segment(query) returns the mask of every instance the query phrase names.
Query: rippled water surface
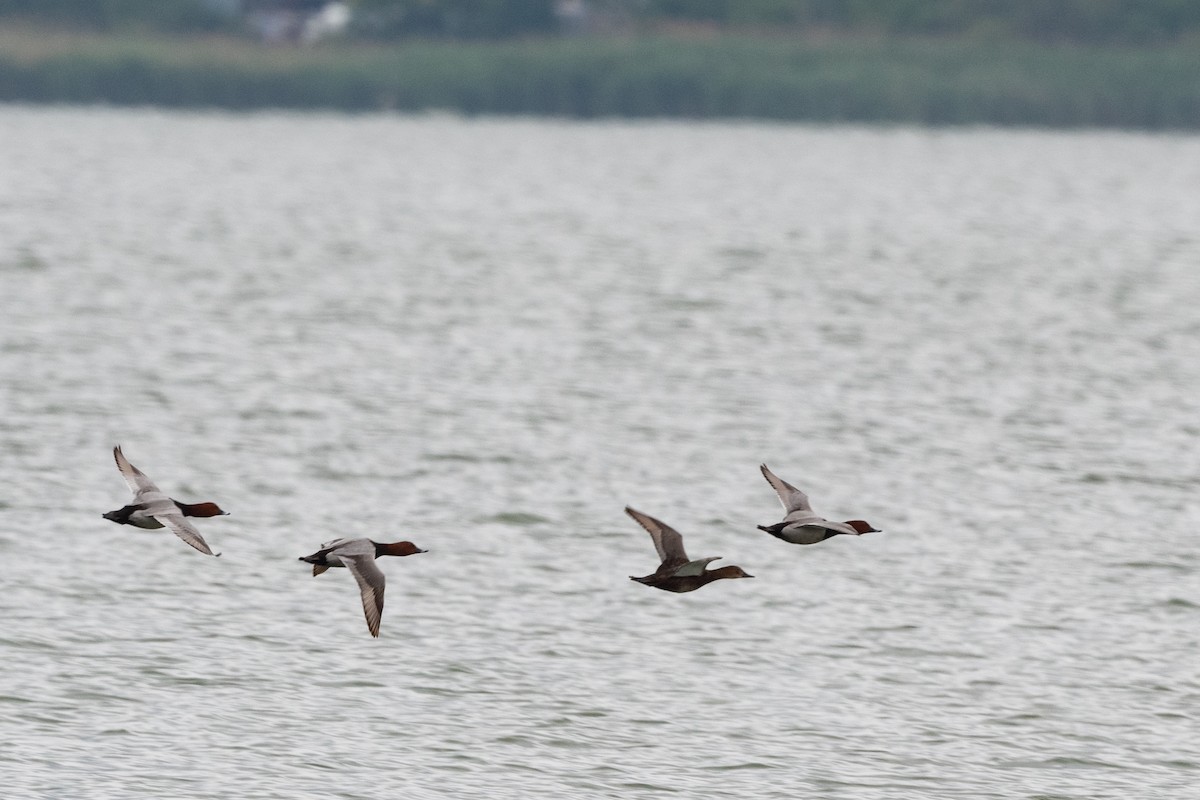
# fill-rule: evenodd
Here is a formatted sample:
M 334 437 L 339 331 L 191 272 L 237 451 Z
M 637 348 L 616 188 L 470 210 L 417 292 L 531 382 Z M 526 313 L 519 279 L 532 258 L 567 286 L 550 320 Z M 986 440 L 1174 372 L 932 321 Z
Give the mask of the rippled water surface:
M 357 117 L 200 114 L 0 107 L 0 619 L 0 778 L 5 798 L 943 798 L 1188 798 L 1200 780 L 1197 728 L 1200 679 L 1200 138 L 1150 135 Z M 233 515 L 197 523 L 221 558 L 205 558 L 169 534 L 115 526 L 99 517 L 129 498 L 110 454 L 114 444 L 177 499 L 217 501 Z M 296 558 L 339 535 L 412 540 L 430 553 L 380 562 L 389 579 L 381 639 L 368 636 L 353 579 L 341 569 L 314 578 Z M 682 530 L 692 557 L 720 555 L 757 576 L 675 596 L 629 582 L 658 563 L 649 537 L 621 512 L 628 503 Z M 755 530 L 782 514 L 757 465 L 764 460 L 831 518 L 864 517 L 885 532 L 800 548 Z

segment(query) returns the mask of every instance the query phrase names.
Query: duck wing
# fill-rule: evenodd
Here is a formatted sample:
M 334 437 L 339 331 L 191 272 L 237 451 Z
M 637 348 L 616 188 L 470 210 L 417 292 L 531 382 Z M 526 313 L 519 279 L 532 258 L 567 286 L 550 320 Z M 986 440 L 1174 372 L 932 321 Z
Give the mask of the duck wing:
M 177 511 L 173 513 L 152 513 L 151 515 L 185 542 L 206 555 L 215 556 L 221 555 L 213 553 L 202 536 L 190 522 L 181 513 Z
M 776 492 L 787 516 L 799 511 L 812 513 L 812 508 L 806 494 L 775 475 L 765 464 L 761 464 L 760 468 L 764 477 Z
M 659 520 L 637 511 L 627 506 L 625 510 L 627 514 L 642 526 L 651 536 L 661 561 L 665 564 L 687 564 L 690 560 L 685 551 L 681 534 L 674 529 Z
M 359 586 L 365 616 L 369 631 L 373 637 L 378 637 L 384 603 L 385 576 L 375 562 L 375 555 L 373 551 L 369 554 L 365 553 L 348 553 L 344 550 L 339 550 L 337 554 L 343 564 L 355 578 Z
M 113 448 L 114 458 L 121 474 L 133 494 L 140 499 L 140 495 L 153 493 L 162 494 L 156 485 L 141 471 L 129 462 L 125 457 L 119 445 Z
M 327 552 L 354 541 L 351 539 L 343 537 L 320 544 L 320 551 L 325 551 Z
M 854 527 L 844 523 L 823 519 L 818 520 L 820 521 L 804 523 L 807 525 L 842 534 L 855 535 L 859 535 L 859 532 Z
M 684 563 L 674 569 L 673 575 L 677 577 L 692 576 L 696 576 L 704 574 L 706 570 L 706 566 L 713 561 L 720 559 L 722 557 L 708 557 Z

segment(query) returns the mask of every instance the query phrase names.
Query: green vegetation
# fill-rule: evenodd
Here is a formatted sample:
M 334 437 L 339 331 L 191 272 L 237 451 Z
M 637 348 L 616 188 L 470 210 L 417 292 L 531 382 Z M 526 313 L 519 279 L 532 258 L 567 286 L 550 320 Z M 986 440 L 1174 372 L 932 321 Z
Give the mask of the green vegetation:
M 680 22 L 716 26 L 724 30 L 777 28 L 833 31 L 842 34 L 941 35 L 982 35 L 1050 41 L 1130 43 L 1171 41 L 1200 33 L 1200 3 L 1195 0 L 582 0 L 587 15 L 629 29 L 647 30 Z M 240 24 L 246 15 L 266 9 L 316 10 L 326 0 L 0 0 L 0 18 L 17 18 L 84 29 L 111 31 L 134 29 L 171 31 L 248 30 Z M 377 38 L 432 36 L 459 38 L 501 38 L 556 30 L 555 0 L 344 0 L 355 17 L 352 34 Z
M 0 17 L 54 24 L 70 28 L 98 30 L 113 30 L 125 28 L 138 28 L 171 31 L 207 31 L 229 26 L 230 19 L 202 0 L 0 0 Z
M 976 123 L 1200 129 L 1200 0 L 584 0 L 559 6 L 554 0 L 347 0 L 347 25 L 335 38 L 310 47 L 265 47 L 254 41 L 274 25 L 276 40 L 301 41 L 304 16 L 324 6 L 324 0 L 0 0 L 0 84 L 0 100 L 237 108 L 452 109 L 467 113 L 544 114 L 581 117 L 634 116 L 967 124 Z M 568 30 L 593 36 L 555 36 Z
M 871 31 L 898 34 L 944 35 L 981 34 L 1048 41 L 1109 42 L 1167 41 L 1200 31 L 1200 4 L 1194 0 L 641 0 L 643 18 L 685 18 L 728 26 L 769 24 L 796 27 L 816 26 L 841 31 Z
M 1184 45 L 1138 48 L 953 40 L 825 39 L 813 41 L 725 37 L 709 39 L 647 38 L 548 39 L 501 42 L 411 41 L 401 45 L 330 45 L 308 48 L 265 48 L 236 38 L 174 39 L 0 30 L 0 100 L 231 108 L 452 109 L 468 113 L 717 118 L 743 117 L 811 121 L 879 121 L 942 124 L 972 123 L 1200 129 L 1200 49 Z
M 552 33 L 557 29 L 552 0 L 352 0 L 350 6 L 355 12 L 355 23 L 351 28 L 352 35 L 374 38 L 394 38 L 418 36 L 431 36 L 461 38 L 505 38 L 533 33 L 540 34 Z

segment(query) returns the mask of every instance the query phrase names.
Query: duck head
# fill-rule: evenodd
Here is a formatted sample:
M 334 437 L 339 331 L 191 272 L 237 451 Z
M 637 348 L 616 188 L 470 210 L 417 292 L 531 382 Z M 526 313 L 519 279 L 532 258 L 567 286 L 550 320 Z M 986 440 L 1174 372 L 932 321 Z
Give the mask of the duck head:
M 426 550 L 419 548 L 410 541 L 400 541 L 392 543 L 376 543 L 376 551 L 377 555 L 404 556 L 427 552 Z
M 210 517 L 229 514 L 215 503 L 211 502 L 205 502 L 193 504 L 182 503 L 178 501 L 174 501 L 185 516 L 200 517 Z
M 721 578 L 753 578 L 754 576 L 747 573 L 740 567 L 735 565 L 729 565 L 715 570 L 711 570 L 708 574 Z

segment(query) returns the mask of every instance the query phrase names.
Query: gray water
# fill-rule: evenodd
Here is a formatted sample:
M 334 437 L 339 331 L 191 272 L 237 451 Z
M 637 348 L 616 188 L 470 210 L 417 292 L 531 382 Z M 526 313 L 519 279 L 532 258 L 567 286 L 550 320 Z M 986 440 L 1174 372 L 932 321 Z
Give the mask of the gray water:
M 6 798 L 1089 798 L 1195 798 L 1200 663 L 1200 137 L 1114 133 L 904 129 L 175 113 L 0 107 L 0 620 L 0 795 Z M 205 558 L 169 534 L 116 526 L 99 517 L 130 497 L 111 460 L 113 444 L 179 500 L 216 500 L 233 515 L 196 523 L 221 558 Z M 338 535 L 412 540 L 430 553 L 379 562 L 389 579 L 381 639 L 368 636 L 353 578 L 340 569 L 315 578 L 297 558 Z M 658 564 L 650 538 L 621 512 L 628 503 L 681 530 L 692 557 L 720 555 L 757 576 L 677 596 L 629 582 Z M 782 515 L 757 466 L 764 460 L 832 519 L 865 518 L 885 532 L 800 548 L 755 530 Z

